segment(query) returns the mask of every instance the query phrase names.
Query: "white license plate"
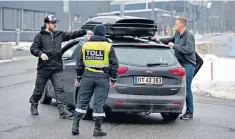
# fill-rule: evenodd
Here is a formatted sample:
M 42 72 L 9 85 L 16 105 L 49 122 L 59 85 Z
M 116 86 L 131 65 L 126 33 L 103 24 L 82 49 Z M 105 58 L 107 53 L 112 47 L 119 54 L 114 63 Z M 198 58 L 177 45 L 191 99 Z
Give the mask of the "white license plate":
M 134 79 L 134 84 L 152 84 L 161 85 L 162 83 L 162 78 L 160 77 L 147 77 L 135 76 Z

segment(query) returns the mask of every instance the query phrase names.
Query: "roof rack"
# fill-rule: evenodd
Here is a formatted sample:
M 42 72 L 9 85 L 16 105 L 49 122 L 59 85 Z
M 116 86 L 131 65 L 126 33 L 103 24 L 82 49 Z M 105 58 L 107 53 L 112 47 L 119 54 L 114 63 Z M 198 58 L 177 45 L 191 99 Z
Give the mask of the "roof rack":
M 143 36 L 154 36 L 157 30 L 157 26 L 153 20 L 143 18 L 128 16 L 124 17 L 116 16 L 97 16 L 99 17 L 92 18 L 83 24 L 81 28 L 84 29 L 92 30 L 93 31 L 96 25 L 100 24 L 104 24 L 106 26 L 107 34 L 107 35 L 118 36 L 134 36 L 138 37 Z

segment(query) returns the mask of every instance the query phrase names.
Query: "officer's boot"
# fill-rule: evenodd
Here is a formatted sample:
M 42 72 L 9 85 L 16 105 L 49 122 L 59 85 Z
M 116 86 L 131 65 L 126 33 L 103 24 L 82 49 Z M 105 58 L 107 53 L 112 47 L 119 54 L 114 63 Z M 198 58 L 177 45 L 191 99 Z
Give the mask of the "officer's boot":
M 102 136 L 106 136 L 108 134 L 106 132 L 102 131 L 101 127 L 102 123 L 102 119 L 100 118 L 96 118 L 95 121 L 95 128 L 93 134 L 94 137 Z
M 59 113 L 59 117 L 62 119 L 71 119 L 72 121 L 73 114 L 70 112 L 68 110 L 64 104 L 58 104 Z
M 38 115 L 38 108 L 37 110 L 38 106 L 38 103 L 31 103 L 31 109 L 30 107 L 31 115 Z
M 78 135 L 79 133 L 79 125 L 80 119 L 83 117 L 81 115 L 75 114 L 73 122 L 72 131 L 73 136 L 74 135 Z

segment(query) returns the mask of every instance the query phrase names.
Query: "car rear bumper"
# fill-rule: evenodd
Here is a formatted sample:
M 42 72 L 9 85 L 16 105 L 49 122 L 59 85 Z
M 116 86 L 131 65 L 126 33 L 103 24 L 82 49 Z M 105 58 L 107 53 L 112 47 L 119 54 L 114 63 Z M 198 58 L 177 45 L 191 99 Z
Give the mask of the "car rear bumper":
M 167 112 L 180 113 L 181 115 L 185 102 L 185 92 L 182 91 L 175 95 L 165 96 L 154 96 L 134 95 L 130 95 L 114 93 L 110 93 L 106 101 L 106 105 L 111 111 L 120 112 L 145 112 L 158 113 Z

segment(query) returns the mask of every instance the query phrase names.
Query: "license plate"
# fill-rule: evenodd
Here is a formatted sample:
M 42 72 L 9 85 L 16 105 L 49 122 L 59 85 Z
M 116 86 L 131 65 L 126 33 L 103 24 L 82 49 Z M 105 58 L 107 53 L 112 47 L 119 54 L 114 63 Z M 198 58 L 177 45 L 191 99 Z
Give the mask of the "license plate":
M 134 84 L 150 84 L 161 85 L 162 83 L 162 78 L 160 77 L 143 77 L 137 76 L 139 77 L 135 76 L 134 79 Z

